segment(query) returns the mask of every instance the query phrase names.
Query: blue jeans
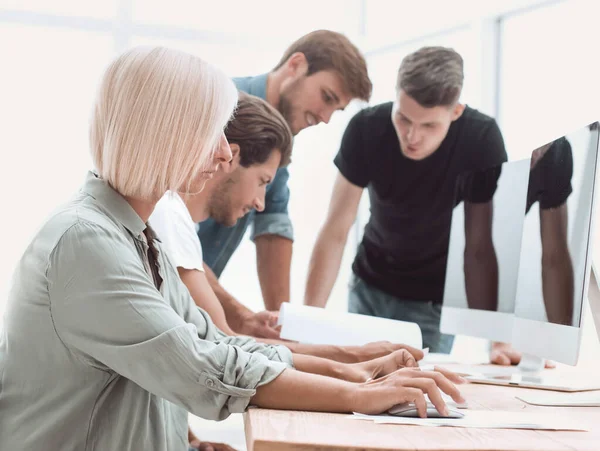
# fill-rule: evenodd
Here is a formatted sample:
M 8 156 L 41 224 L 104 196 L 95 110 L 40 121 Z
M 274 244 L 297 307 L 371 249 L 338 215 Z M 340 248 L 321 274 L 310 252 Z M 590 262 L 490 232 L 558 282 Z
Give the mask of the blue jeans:
M 417 301 L 400 299 L 369 285 L 365 281 L 354 275 L 349 294 L 348 312 L 418 323 L 421 328 L 424 348 L 429 347 L 431 352 L 450 354 L 454 339 L 453 335 L 442 334 L 439 329 L 442 304 L 431 301 Z

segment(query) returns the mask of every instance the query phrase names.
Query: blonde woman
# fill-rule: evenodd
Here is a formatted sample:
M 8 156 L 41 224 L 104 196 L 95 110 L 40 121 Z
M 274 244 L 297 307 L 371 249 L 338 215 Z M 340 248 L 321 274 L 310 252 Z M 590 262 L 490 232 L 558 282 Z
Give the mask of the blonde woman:
M 89 173 L 78 195 L 54 213 L 36 234 L 17 266 L 10 294 L 0 344 L 0 449 L 120 450 L 184 451 L 188 448 L 187 413 L 218 420 L 246 409 L 249 403 L 270 408 L 375 413 L 382 412 L 399 402 L 413 401 L 424 415 L 426 392 L 441 413 L 446 409 L 439 389 L 462 401 L 458 389 L 441 373 L 407 369 L 382 368 L 371 382 L 351 382 L 317 374 L 320 366 L 305 356 L 297 360 L 286 347 L 260 344 L 249 338 L 222 335 L 204 311 L 197 308 L 146 223 L 157 202 L 168 190 L 191 194 L 201 191 L 205 182 L 232 154 L 222 132 L 234 109 L 238 95 L 231 81 L 221 72 L 194 56 L 162 48 L 135 48 L 120 56 L 108 67 L 100 86 L 91 123 L 90 146 L 96 173 Z

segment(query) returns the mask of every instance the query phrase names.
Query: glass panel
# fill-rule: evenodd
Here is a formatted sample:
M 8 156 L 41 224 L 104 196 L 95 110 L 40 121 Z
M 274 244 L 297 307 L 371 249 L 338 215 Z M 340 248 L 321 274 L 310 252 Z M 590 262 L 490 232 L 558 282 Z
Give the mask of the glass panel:
M 0 9 L 8 9 L 70 16 L 82 16 L 98 18 L 110 18 L 115 16 L 117 12 L 118 0 L 54 0 L 50 1 L 44 0 L 0 0 Z
M 233 33 L 292 36 L 294 38 L 313 30 L 323 28 L 352 33 L 358 31 L 359 15 L 358 2 L 349 2 L 345 0 L 333 0 L 325 2 L 316 0 L 306 0 L 299 4 L 294 5 L 276 0 L 270 0 L 203 2 L 184 0 L 172 0 L 168 2 L 157 0 L 133 0 L 133 17 L 136 22 L 170 25 L 201 30 Z
M 592 120 L 597 119 L 598 105 L 600 98 L 597 87 L 600 71 L 597 61 L 597 45 L 589 31 L 596 29 L 596 23 L 600 7 L 594 2 L 562 2 L 555 5 L 536 9 L 526 13 L 508 17 L 502 23 L 502 34 L 500 80 L 500 121 L 510 158 L 527 158 L 531 148 L 571 131 Z
M 0 43 L 20 43 L 16 45 L 0 45 L 0 59 L 3 63 L 0 78 L 0 96 L 2 103 L 0 110 L 0 146 L 6 159 L 10 155 L 10 164 L 0 165 L 0 204 L 11 220 L 2 221 L 2 236 L 10 237 L 0 259 L 0 311 L 3 310 L 8 284 L 15 265 L 27 244 L 46 216 L 75 192 L 83 181 L 87 170 L 91 168 L 88 146 L 89 118 L 97 84 L 104 68 L 112 56 L 113 41 L 110 35 L 32 27 L 2 25 L 0 29 Z
M 137 36 L 132 39 L 132 45 L 159 45 L 184 51 L 198 56 L 222 69 L 232 77 L 255 75 L 267 72 L 273 68 L 283 53 L 284 49 L 276 44 L 271 48 L 262 47 L 261 51 L 257 51 L 257 46 L 253 46 L 249 43 L 245 44 L 235 44 L 221 43 L 193 40 L 154 38 Z
M 417 2 L 410 0 L 396 0 L 392 2 L 384 2 L 380 0 L 366 0 L 366 33 L 369 38 L 379 38 L 394 42 L 399 42 L 413 36 L 419 36 L 449 27 L 454 27 L 458 24 L 464 23 L 469 20 L 465 15 L 465 11 L 473 10 L 473 6 L 469 0 L 455 0 L 451 2 L 444 0 L 430 0 L 426 2 Z

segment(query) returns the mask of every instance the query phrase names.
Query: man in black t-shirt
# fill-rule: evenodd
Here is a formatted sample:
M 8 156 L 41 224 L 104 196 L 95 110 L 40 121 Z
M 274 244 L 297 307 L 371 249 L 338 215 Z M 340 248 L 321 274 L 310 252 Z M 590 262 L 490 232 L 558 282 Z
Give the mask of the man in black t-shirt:
M 417 322 L 423 331 L 424 346 L 435 352 L 450 352 L 453 337 L 441 334 L 439 329 L 452 211 L 455 204 L 455 187 L 460 174 L 498 166 L 507 160 L 503 139 L 495 120 L 459 102 L 463 79 L 463 62 L 461 56 L 450 48 L 425 47 L 404 58 L 399 69 L 396 100 L 365 109 L 353 117 L 344 134 L 339 152 L 334 161 L 339 170 L 332 196 L 328 217 L 314 248 L 305 295 L 305 304 L 324 307 L 337 275 L 349 229 L 354 222 L 363 189 L 367 187 L 370 197 L 371 215 L 352 267 L 355 278 L 349 299 L 349 310 L 353 312 Z M 472 258 L 475 280 L 482 280 L 481 287 L 493 287 L 497 276 L 497 265 L 491 237 L 492 202 L 482 202 L 465 197 L 466 259 Z

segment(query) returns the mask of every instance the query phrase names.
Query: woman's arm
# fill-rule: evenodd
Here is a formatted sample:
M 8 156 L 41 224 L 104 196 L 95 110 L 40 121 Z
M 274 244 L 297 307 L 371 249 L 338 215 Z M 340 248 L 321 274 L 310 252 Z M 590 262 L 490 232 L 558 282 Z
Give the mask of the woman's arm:
M 265 408 L 333 412 L 357 412 L 367 414 L 376 414 L 384 412 L 395 405 L 404 402 L 414 402 L 421 417 L 426 417 L 426 407 L 425 392 L 440 413 L 447 415 L 447 409 L 440 392 L 445 392 L 457 402 L 465 402 L 455 385 L 439 371 L 427 372 L 416 369 L 401 369 L 382 378 L 363 383 L 353 383 L 287 369 L 270 383 L 260 386 L 251 400 L 252 404 Z

